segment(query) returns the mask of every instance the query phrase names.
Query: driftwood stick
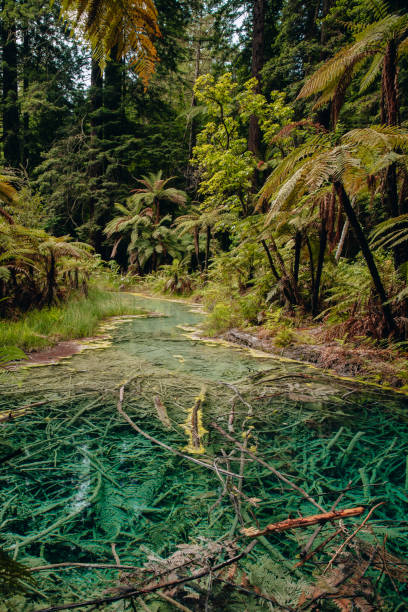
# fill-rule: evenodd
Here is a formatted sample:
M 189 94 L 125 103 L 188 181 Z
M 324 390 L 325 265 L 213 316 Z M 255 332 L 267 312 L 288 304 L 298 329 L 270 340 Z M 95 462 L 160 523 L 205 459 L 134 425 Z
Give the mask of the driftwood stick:
M 125 589 L 119 594 L 114 596 L 67 604 L 34 610 L 34 612 L 58 612 L 61 610 L 71 610 L 76 608 L 80 608 L 111 603 L 125 599 L 129 599 L 136 596 L 155 592 L 159 590 L 165 589 L 199 579 L 213 572 L 220 570 L 236 562 L 251 552 L 258 541 L 254 540 L 248 545 L 237 555 L 213 567 L 209 566 L 194 572 L 189 576 L 174 580 L 167 583 L 160 583 L 156 585 L 131 589 Z
M 226 475 L 231 476 L 236 478 L 240 478 L 239 474 L 234 473 L 220 468 L 216 468 L 212 465 L 206 462 L 196 459 L 177 450 L 158 440 L 149 434 L 145 432 L 139 427 L 132 420 L 123 409 L 124 387 L 123 385 L 120 389 L 119 398 L 117 409 L 121 415 L 130 425 L 133 429 L 150 441 L 174 454 L 201 466 L 203 466 L 213 471 L 217 471 Z
M 199 411 L 202 407 L 205 400 L 205 388 L 203 388 L 200 393 L 197 397 L 195 403 L 193 407 L 191 418 L 191 434 L 192 444 L 194 448 L 199 449 L 201 445 L 199 430 Z
M 292 519 L 288 519 L 269 525 L 262 530 L 257 530 L 252 527 L 248 528 L 242 528 L 241 533 L 249 537 L 257 537 L 268 533 L 281 532 L 296 528 L 302 528 L 317 524 L 319 524 L 334 520 L 338 520 L 360 515 L 364 512 L 365 508 L 361 506 L 353 508 L 340 510 L 311 516 Z
M 216 429 L 225 437 L 229 440 L 233 442 L 241 451 L 245 452 L 261 465 L 270 471 L 279 479 L 284 482 L 288 485 L 295 490 L 316 507 L 324 513 L 325 511 L 323 507 L 310 496 L 308 494 L 304 489 L 298 486 L 287 478 L 280 472 L 272 466 L 264 461 L 258 457 L 234 438 L 231 436 L 215 422 L 212 422 L 212 426 Z

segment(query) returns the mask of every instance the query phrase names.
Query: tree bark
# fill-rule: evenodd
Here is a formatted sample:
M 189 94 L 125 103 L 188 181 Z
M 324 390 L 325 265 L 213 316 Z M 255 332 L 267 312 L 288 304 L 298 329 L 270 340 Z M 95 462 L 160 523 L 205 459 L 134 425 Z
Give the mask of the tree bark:
M 299 231 L 297 231 L 295 236 L 294 259 L 293 273 L 294 281 L 297 288 L 298 285 L 299 268 L 300 262 L 300 256 L 302 244 L 302 233 Z
M 375 289 L 381 302 L 381 306 L 386 324 L 388 333 L 397 333 L 397 329 L 392 314 L 389 304 L 387 302 L 387 296 L 381 279 L 373 256 L 367 240 L 346 192 L 341 181 L 334 181 L 336 192 L 343 207 L 343 209 L 349 220 L 366 262 L 373 281 Z
M 327 244 L 327 231 L 326 222 L 325 218 L 322 218 L 319 239 L 319 251 L 316 271 L 313 294 L 312 299 L 312 315 L 315 316 L 318 314 L 319 302 L 319 298 L 321 279 L 324 262 L 324 258 Z
M 17 72 L 18 62 L 16 32 L 16 25 L 14 20 L 6 16 L 1 27 L 1 39 L 3 55 L 2 60 L 3 84 L 2 100 L 3 138 L 3 151 L 5 160 L 7 164 L 13 167 L 18 167 L 21 161 L 20 140 L 19 110 L 18 105 L 18 89 Z M 3 0 L 2 7 L 4 15 L 5 13 L 5 2 Z
M 23 96 L 27 95 L 29 84 L 29 74 L 28 65 L 30 54 L 30 37 L 29 26 L 26 25 L 23 32 Z M 22 134 L 22 159 L 24 164 L 28 166 L 29 156 L 29 145 L 28 141 L 29 131 L 29 115 L 26 111 L 23 115 L 22 126 L 23 133 Z
M 350 225 L 350 222 L 348 218 L 347 218 L 344 223 L 342 231 L 338 245 L 336 252 L 335 257 L 337 264 L 342 254 L 345 242 Z
M 54 252 L 50 249 L 50 259 L 48 272 L 47 277 L 47 303 L 49 307 L 52 305 L 54 297 L 54 292 L 56 272 L 56 265 Z
M 392 38 L 388 43 L 383 64 L 381 102 L 382 102 L 381 115 L 381 121 L 389 126 L 395 126 L 399 124 L 398 82 L 397 66 L 398 56 L 396 41 Z M 389 217 L 396 217 L 399 213 L 399 205 L 396 164 L 392 163 L 385 172 L 384 183 L 383 205 Z M 394 264 L 397 269 L 408 260 L 408 255 L 405 248 L 400 245 L 393 249 Z
M 207 224 L 206 231 L 206 240 L 205 261 L 205 270 L 206 274 L 208 272 L 208 268 L 210 252 L 211 232 L 211 227 Z
M 201 272 L 200 252 L 199 251 L 199 229 L 198 227 L 194 227 L 194 244 L 197 267 Z
M 255 91 L 259 94 L 261 87 L 261 71 L 264 64 L 265 12 L 266 4 L 265 0 L 253 0 L 253 22 L 252 45 L 252 60 L 251 71 L 252 77 L 256 78 L 258 82 Z M 257 117 L 253 115 L 250 118 L 248 140 L 248 149 L 258 156 L 260 155 L 261 141 L 261 134 Z
M 274 264 L 270 251 L 267 245 L 265 240 L 261 240 L 261 243 L 266 253 L 270 268 L 277 281 L 279 281 L 281 277 L 279 275 Z

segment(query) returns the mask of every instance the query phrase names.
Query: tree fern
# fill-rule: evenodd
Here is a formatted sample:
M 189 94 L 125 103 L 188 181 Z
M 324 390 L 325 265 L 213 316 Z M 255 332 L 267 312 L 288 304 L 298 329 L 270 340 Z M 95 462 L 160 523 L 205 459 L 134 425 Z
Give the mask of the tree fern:
M 74 28 L 79 28 L 90 43 L 95 58 L 103 68 L 108 60 L 112 51 L 115 50 L 117 59 L 128 56 L 131 64 L 146 86 L 158 59 L 152 39 L 160 35 L 157 23 L 157 11 L 152 0 L 63 0 L 61 8 L 61 16 L 72 24 Z

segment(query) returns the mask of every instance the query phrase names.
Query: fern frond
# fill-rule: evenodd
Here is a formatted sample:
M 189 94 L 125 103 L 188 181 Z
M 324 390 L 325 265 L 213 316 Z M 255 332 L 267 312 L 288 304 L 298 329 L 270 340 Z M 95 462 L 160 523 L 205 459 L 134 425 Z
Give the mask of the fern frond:
M 80 28 L 90 44 L 95 58 L 103 69 L 110 58 L 110 54 L 114 48 L 118 59 L 129 56 L 130 63 L 146 87 L 150 77 L 158 60 L 157 54 L 152 39 L 161 35 L 157 23 L 157 11 L 152 0 L 63 0 L 61 8 L 61 16 L 69 22 L 75 28 Z

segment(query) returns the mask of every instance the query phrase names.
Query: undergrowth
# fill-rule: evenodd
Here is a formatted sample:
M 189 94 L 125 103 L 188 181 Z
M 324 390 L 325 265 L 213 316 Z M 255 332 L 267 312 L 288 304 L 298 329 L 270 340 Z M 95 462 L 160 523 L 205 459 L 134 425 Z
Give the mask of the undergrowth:
M 0 348 L 17 347 L 25 351 L 44 348 L 54 345 L 59 341 L 90 336 L 94 334 L 100 321 L 105 318 L 118 315 L 133 314 L 139 314 L 143 311 L 136 306 L 132 295 L 124 293 L 115 293 L 95 288 L 91 288 L 88 297 L 80 296 L 73 296 L 68 302 L 61 305 L 28 312 L 16 321 L 0 321 Z

